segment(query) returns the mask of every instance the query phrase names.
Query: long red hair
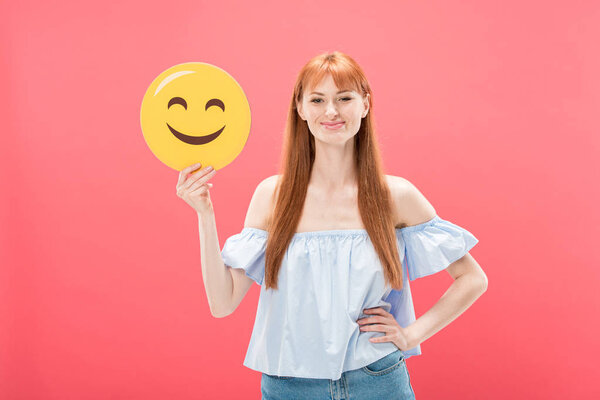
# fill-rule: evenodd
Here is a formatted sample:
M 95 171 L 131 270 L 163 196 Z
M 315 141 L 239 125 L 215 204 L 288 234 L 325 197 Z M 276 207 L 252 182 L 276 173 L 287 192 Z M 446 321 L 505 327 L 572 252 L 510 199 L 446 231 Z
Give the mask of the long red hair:
M 301 102 L 304 89 L 311 88 L 323 79 L 329 73 L 338 88 L 352 88 L 364 96 L 369 95 L 369 110 L 354 138 L 354 145 L 358 184 L 358 204 L 361 218 L 383 268 L 386 283 L 391 284 L 392 288 L 400 290 L 402 286 L 402 269 L 398 252 L 391 196 L 383 171 L 380 153 L 376 140 L 373 121 L 371 88 L 361 67 L 350 57 L 340 52 L 336 51 L 319 55 L 310 60 L 299 72 L 290 104 L 285 132 L 280 171 L 281 175 L 274 194 L 276 198 L 274 210 L 269 220 L 267 229 L 269 233 L 266 247 L 265 272 L 266 289 L 277 289 L 277 279 L 282 260 L 293 237 L 301 216 L 315 155 L 315 142 L 307 123 L 299 117 L 296 104 Z

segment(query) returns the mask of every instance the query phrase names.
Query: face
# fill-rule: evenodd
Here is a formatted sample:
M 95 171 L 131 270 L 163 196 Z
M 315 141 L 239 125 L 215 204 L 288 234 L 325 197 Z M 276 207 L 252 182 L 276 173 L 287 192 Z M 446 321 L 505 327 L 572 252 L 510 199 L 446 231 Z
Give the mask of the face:
M 364 97 L 359 93 L 349 88 L 338 88 L 331 75 L 327 75 L 319 84 L 303 93 L 302 100 L 297 106 L 300 117 L 307 122 L 310 130 L 316 140 L 333 144 L 343 144 L 357 133 L 361 124 L 361 119 L 365 117 L 369 111 L 368 94 Z
M 164 163 L 178 171 L 199 161 L 203 166 L 212 166 L 218 170 L 234 160 L 244 147 L 250 130 L 250 108 L 246 97 L 241 87 L 227 72 L 215 66 L 204 63 L 185 63 L 171 67 L 159 75 L 152 83 L 143 98 L 140 117 L 144 137 L 152 152 Z

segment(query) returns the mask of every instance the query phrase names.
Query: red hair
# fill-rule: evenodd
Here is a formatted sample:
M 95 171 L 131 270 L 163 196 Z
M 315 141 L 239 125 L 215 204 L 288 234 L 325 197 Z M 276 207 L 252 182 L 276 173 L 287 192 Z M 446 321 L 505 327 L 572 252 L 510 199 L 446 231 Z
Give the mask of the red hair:
M 281 263 L 298 225 L 306 196 L 310 176 L 315 156 L 315 142 L 306 122 L 300 118 L 297 109 L 297 102 L 301 103 L 304 90 L 312 88 L 329 73 L 338 88 L 353 88 L 364 97 L 369 94 L 369 110 L 354 138 L 354 145 L 358 184 L 358 204 L 361 218 L 383 268 L 386 283 L 391 284 L 392 288 L 400 290 L 402 286 L 402 269 L 398 252 L 391 195 L 384 175 L 380 153 L 376 140 L 372 115 L 372 95 L 370 86 L 362 69 L 352 58 L 340 52 L 320 54 L 310 60 L 299 72 L 289 108 L 280 168 L 281 176 L 274 194 L 276 198 L 274 210 L 268 222 L 267 229 L 269 233 L 266 247 L 265 276 L 266 289 L 277 289 L 277 279 Z

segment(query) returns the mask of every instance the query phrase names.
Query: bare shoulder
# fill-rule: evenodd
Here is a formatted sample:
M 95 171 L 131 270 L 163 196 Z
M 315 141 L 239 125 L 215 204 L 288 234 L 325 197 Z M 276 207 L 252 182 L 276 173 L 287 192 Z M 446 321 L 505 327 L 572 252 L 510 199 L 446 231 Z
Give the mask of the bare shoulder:
M 436 215 L 436 211 L 432 204 L 427 199 L 419 190 L 415 185 L 405 178 L 391 175 L 386 175 L 388 186 L 390 190 L 394 206 L 396 226 L 398 228 L 415 225 L 431 220 Z
M 244 224 L 244 227 L 252 227 L 264 230 L 265 231 L 274 206 L 274 195 L 280 175 L 274 175 L 264 179 L 257 185 L 249 205 Z

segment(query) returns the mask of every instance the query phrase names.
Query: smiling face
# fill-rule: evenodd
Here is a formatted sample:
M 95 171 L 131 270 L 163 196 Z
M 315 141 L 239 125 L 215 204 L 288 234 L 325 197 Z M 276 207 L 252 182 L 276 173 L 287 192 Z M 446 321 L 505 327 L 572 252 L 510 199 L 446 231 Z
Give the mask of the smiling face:
M 364 97 L 352 88 L 337 88 L 332 76 L 328 74 L 313 88 L 309 88 L 302 95 L 302 101 L 297 104 L 298 113 L 301 118 L 306 121 L 315 140 L 333 144 L 343 144 L 357 133 L 361 124 L 361 119 L 367 115 L 369 109 L 368 94 Z
M 170 68 L 159 75 L 148 88 L 143 99 L 140 117 L 142 129 L 146 142 L 155 156 L 167 165 L 179 171 L 192 164 L 199 162 L 206 166 L 211 165 L 216 169 L 220 169 L 234 160 L 244 147 L 250 130 L 250 109 L 245 94 L 237 82 L 222 69 L 206 63 L 184 63 Z

